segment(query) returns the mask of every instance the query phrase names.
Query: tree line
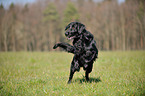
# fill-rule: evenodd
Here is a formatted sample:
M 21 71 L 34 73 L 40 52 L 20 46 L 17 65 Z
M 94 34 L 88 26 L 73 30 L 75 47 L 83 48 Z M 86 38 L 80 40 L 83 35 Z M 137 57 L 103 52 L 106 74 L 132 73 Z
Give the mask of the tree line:
M 19 4 L 11 4 L 9 9 L 5 9 L 1 3 L 0 8 L 0 51 L 51 51 L 54 44 L 58 42 L 67 42 L 71 43 L 71 41 L 68 41 L 64 35 L 65 26 L 69 23 L 73 21 L 78 21 L 86 25 L 86 29 L 94 35 L 94 39 L 96 40 L 97 44 L 99 50 L 144 50 L 145 48 L 145 0 L 127 0 L 123 3 L 118 3 L 117 0 L 103 0 L 100 2 L 96 2 L 92 0 L 46 0 L 40 1 L 42 0 L 37 0 L 37 2 L 31 4 L 27 4 L 23 6 Z

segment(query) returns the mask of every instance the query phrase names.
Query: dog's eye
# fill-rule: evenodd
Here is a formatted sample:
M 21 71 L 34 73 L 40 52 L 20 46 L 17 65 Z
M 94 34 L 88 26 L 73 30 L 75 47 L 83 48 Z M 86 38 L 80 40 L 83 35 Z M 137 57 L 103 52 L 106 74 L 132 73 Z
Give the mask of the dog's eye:
M 73 30 L 76 28 L 72 27 Z

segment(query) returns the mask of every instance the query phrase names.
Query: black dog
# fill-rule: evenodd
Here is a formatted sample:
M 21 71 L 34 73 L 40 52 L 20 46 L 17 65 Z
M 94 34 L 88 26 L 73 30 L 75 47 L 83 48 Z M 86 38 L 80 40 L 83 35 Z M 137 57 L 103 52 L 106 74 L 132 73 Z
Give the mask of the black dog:
M 68 52 L 73 53 L 74 55 L 73 60 L 71 64 L 70 75 L 68 82 L 68 84 L 69 82 L 70 84 L 73 77 L 73 73 L 74 75 L 75 71 L 79 71 L 81 66 L 82 68 L 83 66 L 83 68 L 86 72 L 85 76 L 87 81 L 89 81 L 89 73 L 92 71 L 93 63 L 96 59 L 98 55 L 98 49 L 97 49 L 95 40 L 93 39 L 93 35 L 85 29 L 85 25 L 82 24 L 78 22 L 71 22 L 70 24 L 66 26 L 65 30 L 66 30 L 65 34 L 68 39 L 73 39 L 73 46 L 67 43 L 60 43 L 54 44 L 56 45 L 52 48 L 55 49 L 58 47 L 61 47 L 62 48 Z

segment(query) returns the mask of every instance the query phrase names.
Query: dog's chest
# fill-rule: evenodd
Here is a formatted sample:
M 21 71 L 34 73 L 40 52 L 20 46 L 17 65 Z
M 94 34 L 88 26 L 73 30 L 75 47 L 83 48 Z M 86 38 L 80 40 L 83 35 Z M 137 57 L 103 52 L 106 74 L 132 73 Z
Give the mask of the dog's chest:
M 83 47 L 83 42 L 80 40 L 76 40 L 78 41 L 74 41 L 73 44 L 76 49 L 76 50 L 80 51 Z

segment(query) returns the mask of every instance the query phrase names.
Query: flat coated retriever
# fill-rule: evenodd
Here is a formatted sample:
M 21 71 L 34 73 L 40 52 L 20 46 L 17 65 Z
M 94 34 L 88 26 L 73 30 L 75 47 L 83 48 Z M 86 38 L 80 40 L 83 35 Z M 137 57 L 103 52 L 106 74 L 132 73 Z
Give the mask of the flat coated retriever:
M 59 47 L 63 48 L 66 51 L 70 53 L 73 53 L 74 55 L 71 65 L 70 71 L 70 75 L 69 78 L 68 83 L 71 83 L 71 81 L 73 77 L 73 75 L 75 72 L 80 70 L 80 67 L 84 67 L 82 68 L 86 71 L 85 76 L 86 80 L 89 81 L 89 73 L 92 71 L 93 63 L 96 59 L 98 56 L 98 50 L 96 46 L 96 43 L 93 36 L 90 32 L 86 30 L 85 25 L 81 24 L 83 23 L 77 22 L 72 22 L 66 26 L 65 31 L 66 29 L 65 36 L 69 39 L 73 39 L 73 46 L 67 43 L 58 43 L 54 45 L 53 49 L 57 49 L 55 48 Z

